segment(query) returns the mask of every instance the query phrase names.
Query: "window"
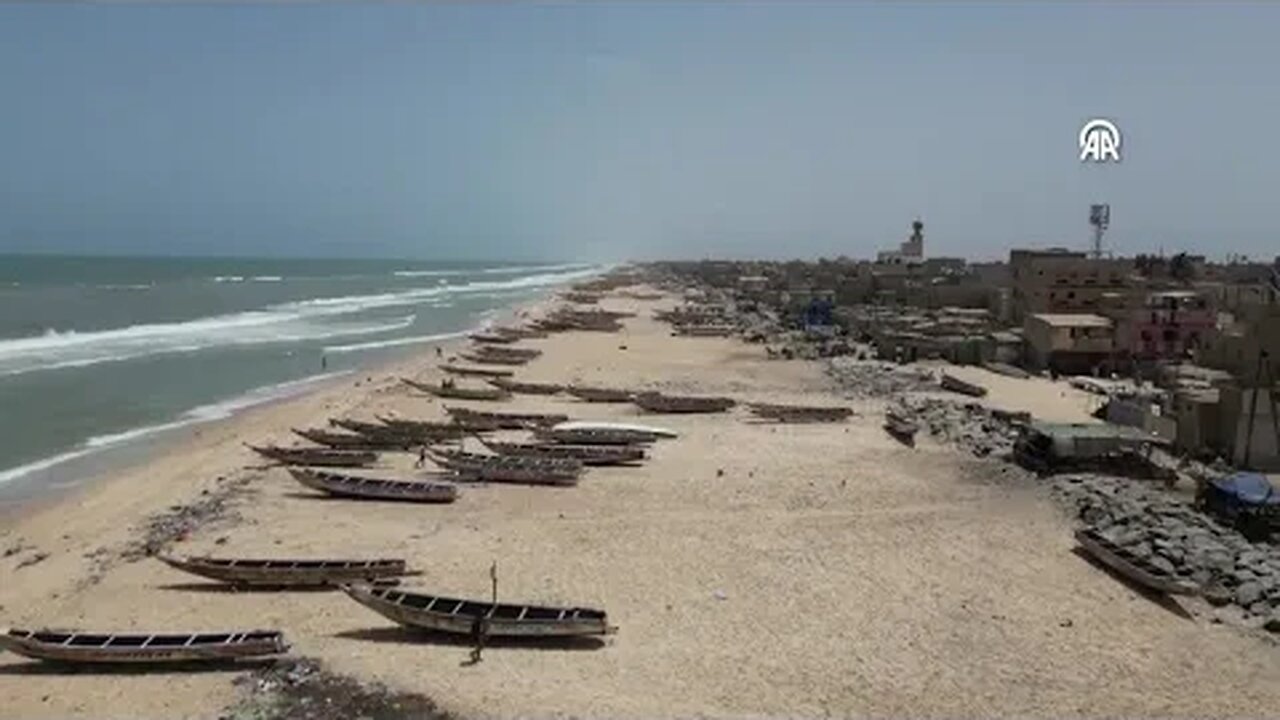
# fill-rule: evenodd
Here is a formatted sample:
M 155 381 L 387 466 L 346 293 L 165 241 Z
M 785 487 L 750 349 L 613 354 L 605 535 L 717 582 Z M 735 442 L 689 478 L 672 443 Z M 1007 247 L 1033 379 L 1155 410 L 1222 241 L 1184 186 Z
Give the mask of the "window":
M 1076 295 L 1075 291 L 1068 291 L 1067 294 L 1067 298 L 1069 299 L 1073 299 L 1077 296 Z

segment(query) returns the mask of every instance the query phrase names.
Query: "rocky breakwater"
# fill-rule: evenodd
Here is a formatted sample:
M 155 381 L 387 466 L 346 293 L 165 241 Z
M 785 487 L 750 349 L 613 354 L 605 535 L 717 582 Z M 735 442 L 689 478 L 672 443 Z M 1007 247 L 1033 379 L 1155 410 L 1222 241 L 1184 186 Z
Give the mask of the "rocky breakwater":
M 1165 571 L 1176 575 L 1199 587 L 1205 600 L 1216 607 L 1237 608 L 1245 622 L 1262 625 L 1272 632 L 1280 632 L 1280 549 L 1269 543 L 1256 543 L 1198 510 L 1189 499 L 1139 481 L 1094 474 L 1072 474 L 1051 477 L 1053 493 L 1075 511 L 1081 522 L 1097 529 L 1104 536 Z
M 978 457 L 1008 458 L 1011 454 L 1019 433 L 1018 422 L 1028 420 L 1028 417 L 995 410 L 974 402 L 961 403 L 945 399 L 923 396 L 909 396 L 901 399 L 898 406 L 900 412 L 913 419 L 934 438 L 940 441 L 952 443 Z
M 889 362 L 860 360 L 846 357 L 832 358 L 828 366 L 828 373 L 838 384 L 847 396 L 860 399 L 899 398 L 913 392 L 936 389 L 936 381 L 932 372 L 915 366 L 894 364 Z

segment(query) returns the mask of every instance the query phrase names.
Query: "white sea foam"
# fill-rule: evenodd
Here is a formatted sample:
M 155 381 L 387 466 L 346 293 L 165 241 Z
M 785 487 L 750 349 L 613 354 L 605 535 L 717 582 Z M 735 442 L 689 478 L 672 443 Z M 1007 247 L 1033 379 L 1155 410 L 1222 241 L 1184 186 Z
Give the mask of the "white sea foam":
M 273 305 L 256 310 L 179 322 L 142 324 L 113 329 L 80 332 L 48 330 L 43 335 L 0 340 L 0 377 L 58 368 L 80 367 L 165 353 L 188 352 L 224 346 L 264 344 L 394 332 L 412 325 L 412 317 L 394 321 L 342 318 L 368 311 L 425 304 L 435 307 L 446 307 L 457 298 L 512 296 L 596 275 L 602 268 L 572 266 L 577 269 L 544 272 L 508 279 L 478 280 L 456 285 L 416 288 L 363 295 L 316 298 Z
M 234 283 L 242 282 L 246 279 L 242 276 L 215 276 L 212 281 L 219 283 L 235 282 Z
M 283 277 L 279 276 L 271 275 L 265 275 L 261 276 L 255 276 L 251 278 L 252 281 L 257 282 L 279 282 L 283 280 Z
M 0 484 L 51 468 L 92 453 L 119 447 L 148 437 L 194 425 L 232 417 L 237 412 L 259 405 L 300 394 L 315 384 L 350 374 L 354 371 L 340 371 L 311 376 L 297 380 L 259 387 L 241 395 L 226 400 L 199 406 L 188 411 L 175 420 L 154 425 L 144 426 L 116 433 L 93 436 L 74 449 L 0 472 Z
M 463 336 L 468 332 L 457 332 L 399 338 L 344 345 L 328 346 L 323 349 L 325 353 L 337 354 L 405 345 L 420 344 L 455 338 Z

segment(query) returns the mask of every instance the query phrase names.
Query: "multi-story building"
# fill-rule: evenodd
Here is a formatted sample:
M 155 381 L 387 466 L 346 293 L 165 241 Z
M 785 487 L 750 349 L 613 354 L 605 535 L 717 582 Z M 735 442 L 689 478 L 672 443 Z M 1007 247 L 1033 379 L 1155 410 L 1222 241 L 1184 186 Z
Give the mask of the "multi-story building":
M 1105 294 L 1126 296 L 1142 288 L 1141 280 L 1133 277 L 1134 265 L 1132 259 L 1107 259 L 1089 258 L 1084 253 L 1059 248 L 1046 250 L 1011 250 L 1009 267 L 1012 280 L 1014 313 L 1017 318 L 1039 313 L 1060 314 L 1083 313 L 1096 313 Z
M 1109 318 L 1089 313 L 1056 314 L 1048 313 L 1037 313 L 1026 316 L 1022 333 L 1026 343 L 1026 360 L 1032 368 L 1046 368 L 1063 373 L 1090 373 L 1099 369 L 1107 369 L 1111 366 L 1114 352 L 1114 324 Z
M 1204 295 L 1192 290 L 1175 290 L 1150 293 L 1141 307 L 1129 310 L 1117 317 L 1117 350 L 1128 353 L 1132 358 L 1139 360 L 1159 360 L 1188 358 L 1212 340 L 1217 324 L 1217 314 Z

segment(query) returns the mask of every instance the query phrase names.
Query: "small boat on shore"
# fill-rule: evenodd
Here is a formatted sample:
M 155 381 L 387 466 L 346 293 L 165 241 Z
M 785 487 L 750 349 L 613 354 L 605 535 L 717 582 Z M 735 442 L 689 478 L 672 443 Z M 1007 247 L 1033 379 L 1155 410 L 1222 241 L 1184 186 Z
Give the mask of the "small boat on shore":
M 835 406 L 814 406 L 759 403 L 749 403 L 748 408 L 756 416 L 763 419 L 770 419 L 785 423 L 828 423 L 844 421 L 854 413 L 851 408 Z
M 576 459 L 554 458 L 542 458 L 500 455 L 486 455 L 456 451 L 433 451 L 430 456 L 436 463 L 466 479 L 493 482 L 544 485 L 576 485 L 583 470 L 583 464 Z
M 512 393 L 540 395 L 554 395 L 565 391 L 565 386 L 561 384 L 520 381 L 504 378 L 491 378 L 486 381 L 492 386 Z
M 944 371 L 941 375 L 940 385 L 943 389 L 973 397 L 982 397 L 986 396 L 988 392 L 986 388 L 979 385 L 962 380 Z
M 514 371 L 505 369 L 489 368 L 470 366 L 463 366 L 449 363 L 437 366 L 443 371 L 450 374 L 462 376 L 470 376 L 491 378 L 496 377 L 510 377 L 514 375 Z
M 1153 591 L 1172 595 L 1183 594 L 1196 594 L 1197 588 L 1188 581 L 1180 579 L 1177 575 L 1166 572 L 1121 546 L 1109 540 L 1092 528 L 1084 528 L 1075 531 L 1075 537 L 1081 548 L 1104 565 L 1126 578 Z
M 530 360 L 534 359 L 542 355 L 543 351 L 539 349 L 509 346 L 480 345 L 474 349 L 474 354 L 486 358 L 510 358 Z
M 472 353 L 459 353 L 461 358 L 470 362 L 480 364 L 502 365 L 509 366 L 522 366 L 528 364 L 533 358 L 513 356 L 505 356 L 483 355 Z
M 289 471 L 294 479 L 305 486 L 336 497 L 377 500 L 431 503 L 451 503 L 457 498 L 458 488 L 455 484 L 443 482 L 370 478 L 307 468 L 290 467 Z
M 373 464 L 377 459 L 377 454 L 371 451 L 324 448 L 308 448 L 246 445 L 254 452 L 264 457 L 286 465 L 307 465 L 327 467 L 361 467 Z
M 575 459 L 587 466 L 619 465 L 639 463 L 646 459 L 646 453 L 643 447 L 631 445 L 571 445 L 551 443 L 520 443 L 483 440 L 484 446 L 493 452 L 502 455 L 542 458 L 554 458 Z
M 413 388 L 441 398 L 452 399 L 486 401 L 498 401 L 510 398 L 511 393 L 499 388 L 472 388 L 449 385 L 431 385 L 407 379 L 402 377 L 401 381 Z
M 919 428 L 918 424 L 913 420 L 900 413 L 891 409 L 886 411 L 884 428 L 895 438 L 907 445 L 914 445 L 914 440 Z
M 568 415 L 557 413 L 526 413 L 481 411 L 463 407 L 446 407 L 445 410 L 455 422 L 466 424 L 471 423 L 478 425 L 489 424 L 498 429 L 524 429 L 554 425 L 568 420 Z
M 378 416 L 379 420 L 395 431 L 435 441 L 459 438 L 471 433 L 498 429 L 497 423 L 476 418 L 471 418 L 465 422 L 459 422 L 456 418 L 449 421 L 439 421 L 408 419 L 386 416 Z
M 634 395 L 633 402 L 642 409 L 651 413 L 680 414 L 709 413 L 725 412 L 736 405 L 736 401 L 731 398 L 723 397 L 672 395 L 655 392 L 645 392 Z
M 355 601 L 401 625 L 434 631 L 468 636 L 476 634 L 478 626 L 488 637 L 563 637 L 605 635 L 615 630 L 608 625 L 606 611 L 586 608 L 569 608 L 463 600 L 365 585 L 345 585 L 341 588 Z
M 565 390 L 571 395 L 583 401 L 597 403 L 619 403 L 630 402 L 634 396 L 633 392 L 628 390 L 611 388 L 582 386 L 571 385 Z
M 479 332 L 468 335 L 468 338 L 476 343 L 504 345 L 514 343 L 521 339 L 518 335 L 494 332 Z
M 408 569 L 404 559 L 379 559 L 363 560 L 341 559 L 266 559 L 220 558 L 158 554 L 158 559 L 174 568 L 199 576 L 221 582 L 245 586 L 313 587 L 354 582 L 373 582 L 422 574 Z
M 335 432 L 319 429 L 302 429 L 294 428 L 292 431 L 299 436 L 314 443 L 335 449 L 372 451 L 377 450 L 404 450 L 412 444 L 408 439 L 396 437 L 375 437 L 347 432 Z
M 640 445 L 652 443 L 662 437 L 652 432 L 632 429 L 614 428 L 566 428 L 558 426 L 550 428 L 540 428 L 533 431 L 536 438 L 543 441 L 559 444 L 578 445 Z
M 0 648 L 34 659 L 79 664 L 187 662 L 207 661 L 211 662 L 278 655 L 287 652 L 289 647 L 281 632 L 273 630 L 260 630 L 193 633 L 127 633 L 9 629 L 0 631 Z

